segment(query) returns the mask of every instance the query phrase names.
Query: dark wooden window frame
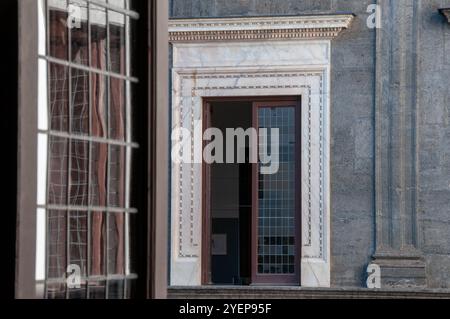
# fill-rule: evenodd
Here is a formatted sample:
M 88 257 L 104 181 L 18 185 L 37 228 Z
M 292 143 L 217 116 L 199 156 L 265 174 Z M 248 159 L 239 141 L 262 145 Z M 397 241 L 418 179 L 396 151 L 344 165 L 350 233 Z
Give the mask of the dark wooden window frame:
M 286 281 L 277 282 L 273 277 L 265 276 L 267 280 L 263 278 L 255 277 L 257 264 L 256 245 L 256 227 L 255 218 L 257 211 L 255 204 L 256 196 L 256 175 L 257 164 L 253 164 L 252 173 L 252 226 L 251 261 L 252 285 L 270 284 L 277 285 L 299 285 L 301 276 L 300 272 L 301 252 L 301 180 L 297 178 L 296 189 L 296 233 L 297 244 L 296 247 L 296 278 Z M 253 102 L 253 123 L 255 123 L 255 105 L 275 106 L 296 105 L 296 133 L 298 145 L 301 145 L 301 96 L 243 96 L 241 97 L 209 97 L 203 99 L 202 107 L 203 133 L 211 126 L 211 121 L 210 114 L 211 104 L 215 102 Z M 203 160 L 202 165 L 202 224 L 201 271 L 201 281 L 202 285 L 212 285 L 211 276 L 211 228 L 210 190 L 211 164 L 207 164 Z M 301 175 L 301 147 L 297 147 L 296 152 L 296 158 L 299 159 L 296 164 L 296 173 Z M 205 140 L 202 147 L 206 146 Z
M 138 298 L 165 298 L 167 293 L 167 222 L 168 200 L 168 169 L 169 153 L 168 110 L 169 106 L 168 75 L 168 1 L 151 0 L 142 16 L 145 20 L 138 32 L 143 44 L 140 57 L 148 67 L 142 69 L 139 99 L 141 105 L 148 105 L 146 112 L 148 123 L 141 128 L 145 144 L 138 155 L 143 163 L 138 169 L 148 173 L 140 181 L 137 189 L 139 200 L 142 204 L 141 210 L 143 218 L 138 236 L 140 242 L 139 247 L 138 270 L 142 279 L 137 288 Z M 18 26 L 19 30 L 18 43 L 18 61 L 19 65 L 18 78 L 18 134 L 17 209 L 15 283 L 15 298 L 42 298 L 37 294 L 35 277 L 36 243 L 36 217 L 37 171 L 36 167 L 37 151 L 38 54 L 38 0 L 20 0 L 18 4 Z

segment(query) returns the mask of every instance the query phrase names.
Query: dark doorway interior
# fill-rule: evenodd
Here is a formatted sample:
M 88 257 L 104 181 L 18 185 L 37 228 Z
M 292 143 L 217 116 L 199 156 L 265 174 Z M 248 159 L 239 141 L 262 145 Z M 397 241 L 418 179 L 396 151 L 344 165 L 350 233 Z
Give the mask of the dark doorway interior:
M 246 163 L 216 164 L 211 165 L 211 244 L 211 280 L 214 285 L 250 285 L 251 273 L 251 237 L 252 207 L 252 165 L 248 160 L 248 144 L 246 150 Z M 220 129 L 224 135 L 224 143 L 227 128 L 242 128 L 246 130 L 252 126 L 252 102 L 218 102 L 211 104 L 211 126 Z M 236 148 L 234 152 L 236 156 L 238 150 Z M 224 158 L 226 158 L 226 150 L 224 150 Z

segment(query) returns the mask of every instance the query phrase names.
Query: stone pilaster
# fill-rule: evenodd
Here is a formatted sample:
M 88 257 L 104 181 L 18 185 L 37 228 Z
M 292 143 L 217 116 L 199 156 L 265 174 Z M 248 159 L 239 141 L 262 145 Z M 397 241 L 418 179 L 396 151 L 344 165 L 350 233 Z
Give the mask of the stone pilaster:
M 381 267 L 382 288 L 394 287 L 398 288 L 426 286 L 426 277 L 425 264 L 420 248 L 421 244 L 417 202 L 418 179 L 417 131 L 419 100 L 417 74 L 420 68 L 418 40 L 420 36 L 418 27 L 421 0 L 378 0 L 382 16 L 382 27 L 377 29 L 376 58 L 376 140 L 376 251 L 373 257 L 375 263 Z

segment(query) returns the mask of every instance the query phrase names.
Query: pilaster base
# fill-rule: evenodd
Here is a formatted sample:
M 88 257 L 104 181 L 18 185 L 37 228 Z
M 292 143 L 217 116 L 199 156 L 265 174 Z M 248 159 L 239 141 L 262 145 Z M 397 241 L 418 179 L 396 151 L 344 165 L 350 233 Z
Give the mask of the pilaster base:
M 426 265 L 425 260 L 421 254 L 415 250 L 407 251 L 387 251 L 377 252 L 373 257 L 373 263 L 381 267 L 381 289 L 398 288 L 427 288 Z

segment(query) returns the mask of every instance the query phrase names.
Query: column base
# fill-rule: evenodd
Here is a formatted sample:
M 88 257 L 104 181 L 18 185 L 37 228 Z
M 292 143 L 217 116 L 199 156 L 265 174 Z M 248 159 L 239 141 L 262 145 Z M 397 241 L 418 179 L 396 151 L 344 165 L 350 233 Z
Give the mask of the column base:
M 381 267 L 381 289 L 398 288 L 427 288 L 426 263 L 422 255 L 417 250 L 413 249 L 412 250 L 402 251 L 378 251 L 373 257 L 373 263 Z

